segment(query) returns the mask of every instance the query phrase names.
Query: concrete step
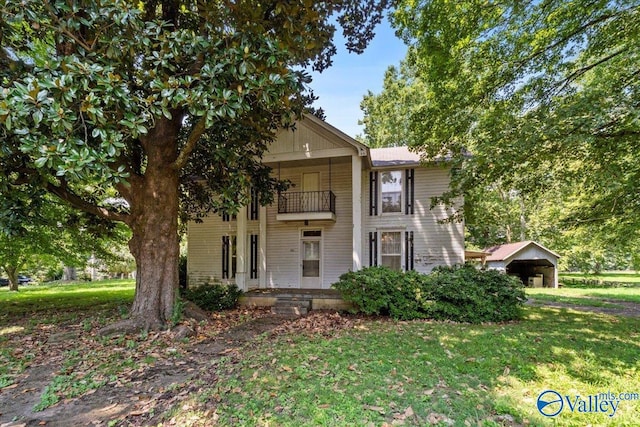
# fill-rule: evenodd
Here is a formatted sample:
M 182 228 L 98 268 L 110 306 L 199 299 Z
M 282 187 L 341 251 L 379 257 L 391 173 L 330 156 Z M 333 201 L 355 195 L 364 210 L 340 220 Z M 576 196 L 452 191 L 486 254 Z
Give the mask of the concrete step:
M 272 313 L 276 314 L 287 315 L 306 315 L 311 309 L 311 299 L 287 298 L 278 298 L 272 308 Z

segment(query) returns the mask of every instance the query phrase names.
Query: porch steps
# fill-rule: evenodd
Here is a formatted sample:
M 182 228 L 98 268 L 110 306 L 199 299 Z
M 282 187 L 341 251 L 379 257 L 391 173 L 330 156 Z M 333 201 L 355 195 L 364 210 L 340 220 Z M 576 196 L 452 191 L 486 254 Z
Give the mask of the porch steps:
M 274 304 L 272 308 L 272 313 L 282 315 L 306 315 L 311 309 L 311 299 L 295 297 L 278 297 Z

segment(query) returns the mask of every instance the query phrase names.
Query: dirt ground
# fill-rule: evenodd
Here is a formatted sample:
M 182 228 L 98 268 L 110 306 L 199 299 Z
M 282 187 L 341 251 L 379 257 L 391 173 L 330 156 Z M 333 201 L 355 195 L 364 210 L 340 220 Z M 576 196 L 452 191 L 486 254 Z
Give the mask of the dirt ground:
M 343 328 L 351 327 L 357 320 L 352 317 L 329 312 L 314 312 L 306 317 L 295 318 L 272 315 L 268 310 L 240 310 L 226 315 L 226 320 L 235 326 L 225 327 L 225 319 L 220 319 L 211 325 L 201 327 L 204 338 L 199 335 L 182 340 L 183 357 L 169 358 L 159 357 L 156 362 L 130 373 L 125 381 L 115 380 L 75 398 L 59 402 L 42 411 L 34 411 L 34 407 L 40 402 L 46 386 L 50 384 L 53 377 L 64 371 L 63 365 L 65 356 L 69 349 L 67 339 L 81 339 L 77 325 L 61 328 L 37 345 L 38 354 L 33 363 L 20 375 L 15 383 L 0 390 L 0 427 L 11 426 L 141 426 L 163 424 L 160 416 L 178 402 L 195 393 L 205 384 L 215 384 L 218 378 L 215 363 L 222 356 L 239 358 L 244 347 L 251 344 L 257 337 L 295 331 L 319 333 L 330 333 Z M 167 331 L 167 340 L 176 340 Z M 37 336 L 28 341 L 38 340 Z
M 303 318 L 291 318 L 273 315 L 265 310 L 246 310 L 233 313 L 213 323 L 213 331 L 182 340 L 182 357 L 166 358 L 158 357 L 157 361 L 129 373 L 126 381 L 115 380 L 75 398 L 59 402 L 42 411 L 34 411 L 34 407 L 39 403 L 46 387 L 55 375 L 60 375 L 69 346 L 68 340 L 81 340 L 82 333 L 78 324 L 55 329 L 46 337 L 25 337 L 24 346 L 33 344 L 37 355 L 33 361 L 11 386 L 0 389 L 0 427 L 11 426 L 128 426 L 169 425 L 160 417 L 164 412 L 198 391 L 202 384 L 215 384 L 218 379 L 215 364 L 222 356 L 241 357 L 242 350 L 256 339 L 265 335 L 293 332 L 310 332 L 330 335 L 338 330 L 351 327 L 364 320 L 356 317 L 327 312 L 314 312 Z M 616 302 L 621 308 L 576 306 L 567 304 L 534 302 L 535 304 L 625 316 L 640 317 L 640 304 Z M 175 340 L 171 332 L 165 332 L 167 340 Z

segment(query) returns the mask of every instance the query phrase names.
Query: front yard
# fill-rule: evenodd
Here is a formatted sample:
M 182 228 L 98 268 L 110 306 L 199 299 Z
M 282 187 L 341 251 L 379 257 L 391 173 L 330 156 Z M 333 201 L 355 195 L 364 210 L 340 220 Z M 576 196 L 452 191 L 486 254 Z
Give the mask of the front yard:
M 187 340 L 172 340 L 171 333 L 126 336 L 105 340 L 93 335 L 100 326 L 123 315 L 122 305 L 130 302 L 132 285 L 104 286 L 100 292 L 94 283 L 71 288 L 81 297 L 75 300 L 60 290 L 62 309 L 35 287 L 25 288 L 18 299 L 0 290 L 0 409 L 0 422 L 62 421 L 81 408 L 90 409 L 101 425 L 311 425 L 454 425 L 458 426 L 557 425 L 562 426 L 635 425 L 640 416 L 639 400 L 619 401 L 614 412 L 580 412 L 580 399 L 601 393 L 640 393 L 640 318 L 528 305 L 524 321 L 502 324 L 471 325 L 424 321 L 396 322 L 385 319 L 317 312 L 295 320 L 273 319 L 263 311 L 238 310 L 213 317 L 211 325 L 199 325 L 197 335 Z M 560 414 L 550 419 L 537 410 L 538 396 L 547 389 L 568 397 Z M 35 371 L 51 364 L 50 376 L 36 376 Z M 6 409 L 23 401 L 24 412 Z M 112 304 L 105 292 L 114 292 Z

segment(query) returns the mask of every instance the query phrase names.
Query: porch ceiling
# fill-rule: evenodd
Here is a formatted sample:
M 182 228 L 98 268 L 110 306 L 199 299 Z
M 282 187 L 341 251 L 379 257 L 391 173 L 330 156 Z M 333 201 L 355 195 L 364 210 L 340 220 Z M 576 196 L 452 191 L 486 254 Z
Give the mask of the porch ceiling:
M 328 165 L 330 159 L 332 166 L 348 164 L 351 165 L 351 156 L 343 156 L 341 157 L 313 158 L 300 160 L 296 160 L 276 162 L 265 162 L 265 164 L 275 170 L 279 167 L 283 168 L 294 167 L 307 167 L 321 166 Z

